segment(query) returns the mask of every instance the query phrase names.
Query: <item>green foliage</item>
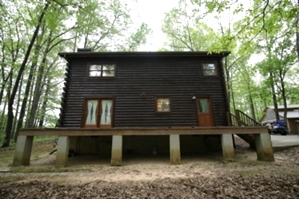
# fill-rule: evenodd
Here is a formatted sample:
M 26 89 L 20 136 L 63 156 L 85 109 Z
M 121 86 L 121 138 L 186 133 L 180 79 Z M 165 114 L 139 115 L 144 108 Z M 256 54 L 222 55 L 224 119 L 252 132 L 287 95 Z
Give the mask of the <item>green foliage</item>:
M 164 23 L 162 28 L 163 32 L 167 35 L 167 41 L 163 50 L 173 50 L 182 51 L 186 50 L 193 51 L 207 50 L 211 52 L 218 52 L 229 49 L 234 45 L 234 38 L 230 36 L 229 32 L 227 30 L 223 30 L 223 34 L 217 32 L 201 20 L 200 19 L 201 16 L 197 16 L 192 11 L 190 15 L 190 9 L 187 4 L 181 3 L 178 7 L 173 9 L 165 15 Z
M 15 141 L 11 139 L 10 142 L 10 146 L 13 147 L 14 147 L 16 143 L 15 142 Z
M 142 23 L 136 31 L 136 25 L 132 26 L 133 24 L 132 20 L 129 14 L 129 10 L 126 4 L 119 0 L 111 0 L 107 1 L 101 0 L 89 0 L 84 2 L 84 6 L 79 10 L 81 11 L 76 13 L 76 26 L 78 26 L 75 33 L 77 38 L 80 43 L 83 43 L 83 48 L 91 48 L 96 51 L 102 51 L 119 50 L 132 51 L 137 50 L 138 46 L 146 42 L 146 36 L 150 31 L 146 24 Z
M 135 51 L 139 48 L 138 47 L 146 43 L 146 35 L 148 35 L 151 31 L 151 29 L 149 29 L 147 24 L 143 23 L 142 23 L 138 29 L 137 28 L 136 32 L 133 32 L 130 37 L 129 36 L 127 40 L 126 38 L 126 42 L 125 42 L 118 47 L 118 50 L 121 51 Z
M 35 136 L 33 141 L 34 143 L 45 142 L 54 141 L 58 139 L 58 136 Z

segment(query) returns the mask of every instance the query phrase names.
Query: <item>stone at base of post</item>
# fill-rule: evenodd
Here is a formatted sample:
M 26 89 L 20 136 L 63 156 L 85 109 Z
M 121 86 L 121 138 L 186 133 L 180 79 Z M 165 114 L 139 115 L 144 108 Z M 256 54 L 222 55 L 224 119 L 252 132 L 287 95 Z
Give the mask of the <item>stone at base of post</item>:
M 67 136 L 59 136 L 58 141 L 57 147 L 56 162 L 56 166 L 60 167 L 64 167 L 67 166 L 68 157 L 69 147 L 69 137 Z
M 170 135 L 170 163 L 175 165 L 176 164 L 180 164 L 181 162 L 180 144 L 180 135 Z
M 267 131 L 266 133 L 256 134 L 254 135 L 255 139 L 257 155 L 257 159 L 263 161 L 275 161 L 274 156 L 271 139 L 270 135 Z
M 231 134 L 222 134 L 221 140 L 222 144 L 222 148 L 223 158 L 224 161 L 233 161 L 235 160 L 234 147 L 233 140 L 232 136 L 234 135 Z
M 15 152 L 13 163 L 14 166 L 27 165 L 31 164 L 30 163 L 31 149 L 32 151 L 33 136 L 29 136 L 19 135 L 17 139 L 16 147 Z
M 121 166 L 122 164 L 122 140 L 123 140 L 121 135 L 115 135 L 113 136 L 112 137 L 112 143 L 111 160 L 111 165 L 114 166 Z

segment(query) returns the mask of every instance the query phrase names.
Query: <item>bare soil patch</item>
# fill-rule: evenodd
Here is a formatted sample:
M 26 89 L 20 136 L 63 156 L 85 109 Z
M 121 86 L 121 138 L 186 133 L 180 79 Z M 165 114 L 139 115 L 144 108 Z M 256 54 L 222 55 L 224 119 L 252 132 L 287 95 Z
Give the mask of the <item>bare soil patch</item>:
M 169 156 L 141 157 L 124 157 L 123 166 L 119 167 L 111 167 L 109 158 L 101 158 L 94 156 L 79 156 L 69 158 L 69 166 L 65 168 L 58 168 L 54 166 L 56 156 L 47 154 L 53 147 L 52 143 L 46 143 L 35 146 L 30 167 L 5 167 L 0 162 L 0 167 L 11 172 L 0 172 L 0 198 L 123 198 L 299 198 L 299 147 L 289 149 L 275 153 L 276 162 L 264 162 L 256 161 L 256 153 L 240 140 L 236 140 L 236 162 L 222 162 L 221 153 L 215 152 L 206 154 L 188 155 L 182 155 L 182 165 L 169 165 Z

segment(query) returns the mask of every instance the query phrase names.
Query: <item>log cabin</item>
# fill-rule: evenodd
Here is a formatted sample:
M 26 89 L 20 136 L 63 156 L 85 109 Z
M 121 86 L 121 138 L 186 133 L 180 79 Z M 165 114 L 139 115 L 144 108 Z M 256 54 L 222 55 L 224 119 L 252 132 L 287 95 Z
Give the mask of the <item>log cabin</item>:
M 265 135 L 266 128 L 257 127 L 244 129 L 230 126 L 229 109 L 222 61 L 230 52 L 213 53 L 205 52 L 94 52 L 84 49 L 77 52 L 62 52 L 58 54 L 67 62 L 59 120 L 55 129 L 45 129 L 41 130 L 25 129 L 20 132 L 21 139 L 23 144 L 19 144 L 19 152 L 28 146 L 28 138 L 30 147 L 30 136 L 44 135 L 59 135 L 56 164 L 65 166 L 70 151 L 74 154 L 97 154 L 101 156 L 110 155 L 112 165 L 122 165 L 122 155 L 150 155 L 169 154 L 171 164 L 179 164 L 181 160 L 181 154 L 188 153 L 198 153 L 214 150 L 222 150 L 225 159 L 234 159 L 234 154 L 232 134 L 244 134 L 253 133 L 258 136 L 258 159 L 274 160 L 271 142 L 269 146 L 269 136 Z M 14 164 L 29 164 L 28 155 L 16 152 Z

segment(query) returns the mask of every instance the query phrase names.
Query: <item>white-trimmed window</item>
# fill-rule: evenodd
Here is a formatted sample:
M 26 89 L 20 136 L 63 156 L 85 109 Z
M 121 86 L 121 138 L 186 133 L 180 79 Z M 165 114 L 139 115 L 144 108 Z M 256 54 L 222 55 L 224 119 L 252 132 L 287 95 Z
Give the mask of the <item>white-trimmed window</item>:
M 156 112 L 162 113 L 167 112 L 171 112 L 171 102 L 170 98 L 164 97 L 159 97 L 157 98 L 156 99 Z
M 216 76 L 217 74 L 217 67 L 215 63 L 203 63 L 202 66 L 204 76 Z
M 88 72 L 89 77 L 114 77 L 115 75 L 115 65 L 113 64 L 90 64 L 88 67 L 89 71 Z

